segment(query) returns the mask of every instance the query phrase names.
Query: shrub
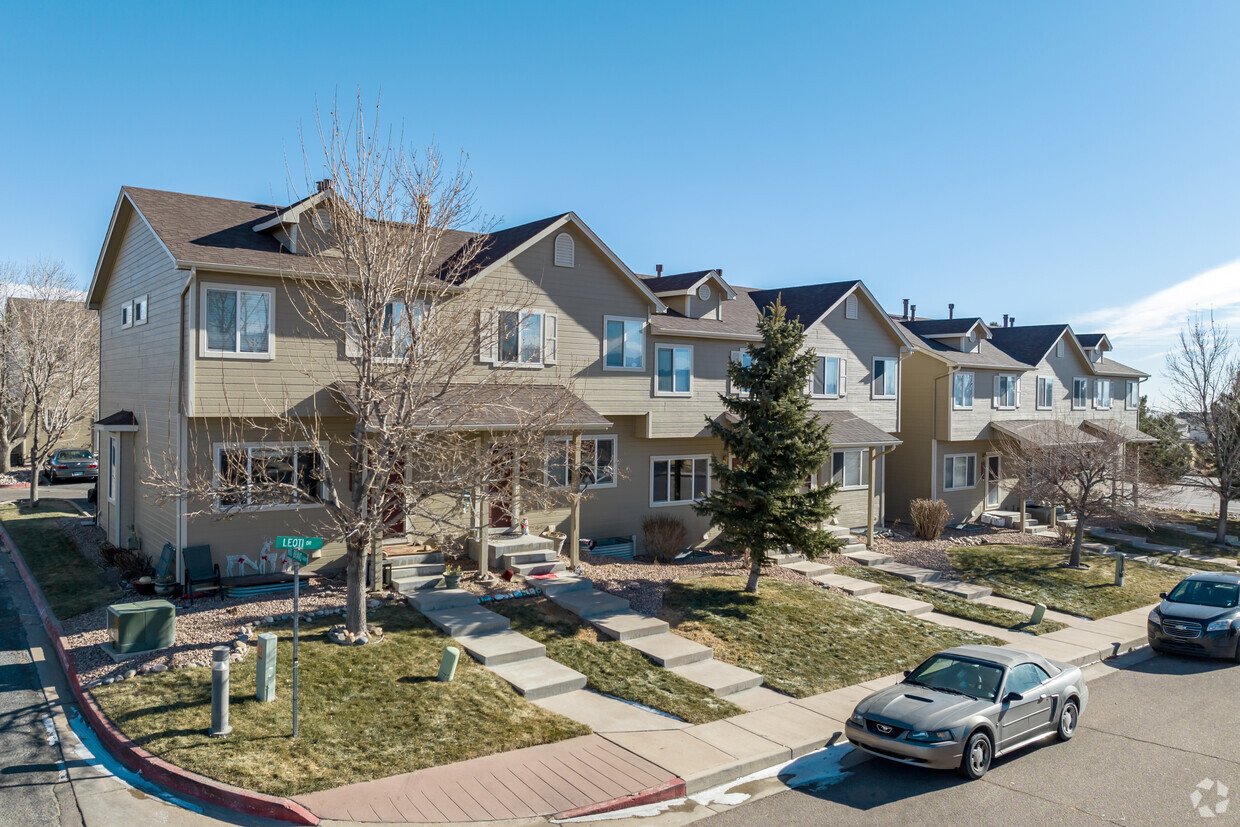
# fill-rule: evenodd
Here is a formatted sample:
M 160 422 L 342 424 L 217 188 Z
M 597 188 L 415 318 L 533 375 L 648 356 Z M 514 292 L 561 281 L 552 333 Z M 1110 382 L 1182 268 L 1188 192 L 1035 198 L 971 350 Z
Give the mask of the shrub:
M 653 515 L 642 519 L 642 533 L 644 545 L 647 552 L 658 563 L 669 563 L 685 546 L 689 535 L 682 520 L 668 515 Z
M 116 557 L 123 549 L 105 541 L 100 547 L 100 554 L 106 565 L 112 566 L 116 566 Z
M 911 515 L 916 537 L 927 540 L 935 540 L 939 539 L 951 517 L 951 510 L 943 500 L 916 499 L 911 501 L 910 506 Z
M 123 549 L 117 549 L 113 557 L 112 563 L 120 572 L 124 579 L 131 580 L 149 574 L 153 574 L 154 570 L 149 560 L 142 552 Z
M 1055 527 L 1057 535 L 1055 539 L 1056 545 L 1065 546 L 1073 545 L 1075 540 L 1075 527 L 1066 524 L 1061 521 L 1056 523 Z

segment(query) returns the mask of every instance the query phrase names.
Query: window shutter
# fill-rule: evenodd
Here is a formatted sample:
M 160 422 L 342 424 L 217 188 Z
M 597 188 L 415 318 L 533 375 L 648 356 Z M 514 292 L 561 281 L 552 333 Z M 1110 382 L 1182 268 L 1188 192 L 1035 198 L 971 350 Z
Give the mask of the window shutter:
M 998 375 L 993 378 L 993 386 L 992 403 L 994 407 L 998 408 L 1000 404 L 1000 380 Z
M 842 356 L 838 360 L 839 372 L 839 381 L 838 394 L 841 398 L 846 396 L 847 383 L 846 370 L 847 361 L 846 357 Z
M 558 331 L 558 314 L 544 314 L 544 323 L 543 360 L 544 364 L 556 364 L 557 359 Z
M 574 240 L 570 234 L 562 232 L 556 236 L 554 244 L 554 262 L 555 266 L 570 268 L 574 267 Z
M 1019 409 L 1021 402 L 1021 391 L 1022 377 L 1016 376 L 1014 380 L 1015 382 L 1015 407 Z
M 845 303 L 845 319 L 856 319 L 858 316 L 858 307 L 856 294 L 847 296 Z
M 496 313 L 491 307 L 480 310 L 479 329 L 479 360 L 484 363 L 493 364 L 498 361 L 498 343 Z

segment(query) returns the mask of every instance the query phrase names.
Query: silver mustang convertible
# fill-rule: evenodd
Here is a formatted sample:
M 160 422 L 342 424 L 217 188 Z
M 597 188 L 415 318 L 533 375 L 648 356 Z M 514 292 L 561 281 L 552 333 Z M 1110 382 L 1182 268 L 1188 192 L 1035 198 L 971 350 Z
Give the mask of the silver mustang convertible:
M 1052 735 L 1066 741 L 1073 736 L 1089 694 L 1080 668 L 1052 661 L 1036 654 L 992 646 L 963 646 L 941 651 L 907 674 L 904 681 L 866 697 L 856 707 L 844 730 L 851 745 L 877 756 L 917 766 L 942 769 L 955 768 L 966 778 L 977 779 L 985 774 L 995 758 Z

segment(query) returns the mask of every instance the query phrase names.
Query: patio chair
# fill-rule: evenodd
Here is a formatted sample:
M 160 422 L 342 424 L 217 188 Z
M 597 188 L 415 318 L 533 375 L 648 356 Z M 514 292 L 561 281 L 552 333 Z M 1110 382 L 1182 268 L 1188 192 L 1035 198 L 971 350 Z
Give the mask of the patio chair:
M 209 545 L 184 547 L 183 552 L 185 591 L 192 607 L 196 588 L 214 588 L 218 592 L 221 602 L 224 597 L 219 565 L 212 562 Z

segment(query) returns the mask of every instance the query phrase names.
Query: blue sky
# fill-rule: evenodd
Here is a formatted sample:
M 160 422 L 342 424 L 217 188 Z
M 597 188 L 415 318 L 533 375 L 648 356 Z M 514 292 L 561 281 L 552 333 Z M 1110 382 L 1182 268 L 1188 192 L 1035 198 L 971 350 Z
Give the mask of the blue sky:
M 63 258 L 84 282 L 89 279 L 119 186 L 129 184 L 245 199 L 285 201 L 305 184 L 297 129 L 334 96 L 382 95 L 384 112 L 413 142 L 469 151 L 481 209 L 510 225 L 572 208 L 638 272 L 719 267 L 737 284 L 771 286 L 860 277 L 891 310 L 909 296 L 922 314 L 943 315 L 950 300 L 959 312 L 995 319 L 1012 312 L 1021 323 L 1069 321 L 1080 331 L 1118 330 L 1116 357 L 1157 374 L 1169 339 L 1190 308 L 1211 306 L 1240 329 L 1240 224 L 1240 48 L 1240 5 L 1219 3 L 550 3 L 368 4 L 364 14 L 345 4 L 7 4 L 0 13 L 0 138 L 6 197 L 0 207 L 0 259 Z

